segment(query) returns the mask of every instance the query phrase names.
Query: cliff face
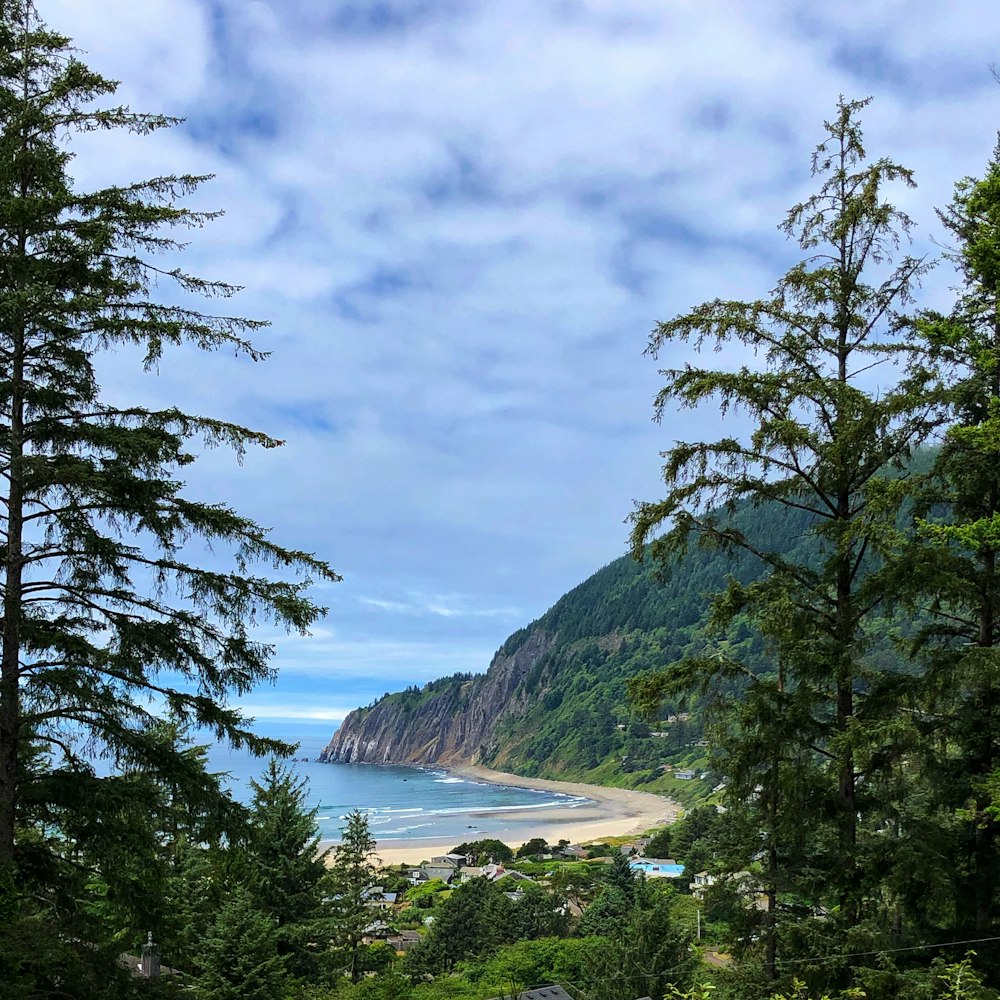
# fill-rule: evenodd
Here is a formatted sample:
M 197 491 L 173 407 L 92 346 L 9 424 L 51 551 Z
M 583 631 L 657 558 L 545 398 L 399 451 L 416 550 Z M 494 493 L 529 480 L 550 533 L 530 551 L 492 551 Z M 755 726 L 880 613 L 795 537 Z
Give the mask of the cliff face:
M 497 653 L 486 674 L 467 678 L 451 678 L 413 696 L 402 693 L 383 698 L 370 708 L 352 711 L 319 756 L 320 761 L 335 763 L 361 763 L 442 764 L 476 762 L 493 748 L 495 727 L 500 720 L 523 714 L 527 705 L 521 682 L 553 645 L 553 637 L 541 627 L 527 632 L 523 641 L 513 651 Z
M 694 801 L 693 783 L 675 781 L 667 768 L 693 767 L 707 772 L 699 702 L 687 696 L 662 704 L 655 737 L 627 699 L 630 680 L 713 652 L 719 638 L 708 644 L 710 604 L 705 595 L 724 591 L 732 578 L 746 584 L 756 578 L 761 566 L 747 554 L 693 547 L 672 565 L 666 579 L 626 556 L 613 561 L 563 596 L 541 618 L 510 636 L 484 675 L 459 675 L 388 695 L 369 708 L 353 711 L 320 756 L 324 761 L 455 765 L 469 761 L 517 774 L 643 788 Z M 819 568 L 826 555 L 810 514 L 762 508 L 741 508 L 734 516 L 734 525 L 760 547 Z M 724 638 L 749 674 L 767 675 L 775 668 L 769 647 L 744 621 L 735 620 Z M 889 662 L 897 654 L 888 639 L 872 649 L 873 661 Z M 703 783 L 706 795 L 718 780 Z

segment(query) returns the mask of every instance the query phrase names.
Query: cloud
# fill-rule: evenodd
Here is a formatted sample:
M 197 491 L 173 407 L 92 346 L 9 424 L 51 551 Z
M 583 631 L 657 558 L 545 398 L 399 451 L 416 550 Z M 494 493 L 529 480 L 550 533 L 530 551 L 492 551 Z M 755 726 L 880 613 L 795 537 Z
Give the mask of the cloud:
M 239 703 L 239 707 L 244 716 L 260 720 L 296 720 L 321 722 L 326 721 L 342 721 L 356 705 L 339 707 L 327 705 L 321 708 L 309 708 L 300 703 L 276 702 L 254 700 Z
M 446 618 L 502 618 L 516 620 L 521 613 L 516 607 L 477 607 L 469 596 L 456 594 L 430 597 L 414 593 L 406 601 L 397 601 L 366 597 L 357 598 L 362 604 L 385 611 L 409 615 L 433 615 Z
M 221 500 L 273 527 L 278 540 L 327 556 L 346 581 L 316 593 L 331 615 L 310 641 L 277 636 L 278 698 L 312 689 L 316 711 L 452 670 L 481 670 L 509 632 L 542 613 L 560 594 L 624 550 L 631 500 L 659 496 L 659 451 L 673 442 L 720 431 L 715 413 L 671 413 L 660 427 L 650 422 L 658 365 L 641 355 L 651 326 L 705 300 L 765 294 L 798 252 L 775 228 L 789 206 L 812 190 L 808 159 L 839 94 L 877 97 L 865 115 L 868 147 L 916 169 L 919 189 L 894 192 L 919 225 L 916 251 L 936 253 L 928 238 L 942 233 L 932 208 L 947 202 L 955 178 L 981 170 L 993 147 L 999 92 L 986 67 L 1000 56 L 1000 24 L 977 1 L 804 5 L 786 0 L 737 5 L 716 0 L 520 0 L 485 2 L 153 0 L 140 6 L 109 0 L 98 19 L 86 5 L 47 0 L 42 11 L 53 26 L 74 34 L 94 67 L 123 80 L 122 96 L 136 107 L 186 115 L 187 124 L 144 140 L 105 132 L 79 138 L 73 170 L 81 187 L 172 171 L 215 173 L 191 204 L 226 209 L 225 218 L 194 235 L 184 266 L 247 286 L 226 308 L 272 321 L 259 340 L 273 355 L 264 364 L 182 350 L 164 358 L 156 377 L 144 376 L 133 352 L 122 351 L 102 362 L 102 383 L 115 400 L 180 406 L 265 428 L 288 443 L 282 449 L 249 455 L 242 468 L 221 452 L 207 452 L 187 473 L 193 494 Z M 923 302 L 947 304 L 951 275 L 943 267 L 928 279 Z M 682 363 L 684 352 L 671 349 L 659 364 Z

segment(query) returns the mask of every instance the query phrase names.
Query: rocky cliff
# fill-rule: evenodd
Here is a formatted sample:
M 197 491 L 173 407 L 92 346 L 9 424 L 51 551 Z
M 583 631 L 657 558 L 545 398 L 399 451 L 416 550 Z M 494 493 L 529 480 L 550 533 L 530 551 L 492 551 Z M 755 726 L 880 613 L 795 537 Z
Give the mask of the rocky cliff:
M 419 691 L 412 689 L 385 697 L 372 706 L 352 711 L 322 752 L 318 760 L 333 763 L 390 763 L 417 764 L 477 762 L 494 750 L 496 726 L 501 720 L 523 714 L 527 706 L 523 682 L 552 646 L 553 636 L 541 628 L 526 631 L 520 644 L 509 650 L 509 642 L 494 658 L 486 674 L 474 676 L 460 675 L 439 680 Z
M 331 763 L 480 764 L 524 775 L 648 787 L 651 791 L 663 784 L 664 766 L 683 759 L 700 735 L 691 722 L 652 739 L 627 702 L 627 680 L 645 671 L 658 669 L 697 649 L 706 611 L 705 592 L 721 588 L 734 563 L 712 554 L 691 553 L 683 569 L 664 584 L 627 556 L 612 562 L 558 600 L 541 618 L 508 637 L 484 675 L 460 674 L 387 695 L 369 707 L 352 711 L 319 757 Z
M 462 674 L 386 696 L 367 708 L 352 712 L 321 755 L 324 761 L 452 765 L 469 761 L 517 774 L 662 791 L 681 801 L 693 802 L 697 785 L 707 795 L 720 778 L 711 775 L 697 693 L 665 700 L 653 728 L 637 715 L 628 698 L 629 681 L 725 648 L 751 674 L 766 674 L 774 668 L 769 649 L 751 625 L 737 618 L 723 636 L 708 627 L 709 595 L 723 591 L 731 578 L 748 584 L 761 568 L 747 555 L 694 547 L 674 563 L 665 579 L 627 557 L 613 561 L 559 599 L 541 618 L 510 636 L 484 675 Z M 738 510 L 733 523 L 761 547 L 806 564 L 823 557 L 809 517 L 763 507 Z M 873 661 L 890 662 L 896 652 L 888 639 L 872 650 Z M 673 771 L 682 768 L 710 775 L 705 781 L 674 780 Z

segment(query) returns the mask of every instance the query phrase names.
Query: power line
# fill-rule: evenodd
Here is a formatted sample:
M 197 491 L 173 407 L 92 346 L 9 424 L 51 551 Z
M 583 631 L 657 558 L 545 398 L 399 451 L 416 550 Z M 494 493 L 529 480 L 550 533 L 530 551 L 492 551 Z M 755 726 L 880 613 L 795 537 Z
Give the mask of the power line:
M 780 963 L 784 966 L 811 962 L 821 963 L 841 959 L 893 954 L 897 953 L 988 943 L 1000 941 L 1000 935 L 994 937 L 935 943 L 851 953 L 842 953 L 812 958 L 805 958 L 793 959 Z
M 793 959 L 779 963 L 782 967 L 810 963 L 819 964 L 845 959 L 886 955 L 925 950 L 1000 942 L 1000 936 L 924 944 L 859 952 L 841 953 Z M 611 976 L 592 981 L 591 986 L 612 982 L 646 978 L 656 979 L 669 976 L 685 967 L 683 964 L 654 973 L 636 971 L 626 975 Z M 558 985 L 584 998 L 588 995 L 578 984 L 559 981 Z

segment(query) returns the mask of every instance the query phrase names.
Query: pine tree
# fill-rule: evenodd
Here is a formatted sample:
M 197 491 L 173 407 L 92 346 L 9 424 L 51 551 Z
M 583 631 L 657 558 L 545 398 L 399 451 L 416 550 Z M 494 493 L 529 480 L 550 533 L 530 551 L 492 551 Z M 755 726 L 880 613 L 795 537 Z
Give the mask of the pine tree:
M 224 905 L 210 926 L 197 958 L 198 972 L 194 979 L 194 992 L 198 1000 L 281 1000 L 289 995 L 290 980 L 285 965 L 285 959 L 278 954 L 276 932 L 272 921 L 257 909 L 253 901 L 244 889 L 238 888 Z
M 671 915 L 671 894 L 647 884 L 624 915 L 608 926 L 601 937 L 591 939 L 592 945 L 583 955 L 583 973 L 586 995 L 597 1000 L 633 1000 L 637 996 L 647 996 L 655 1000 L 671 995 L 671 986 L 683 987 L 689 983 L 699 963 L 689 935 L 676 925 Z
M 367 816 L 358 809 L 348 813 L 346 826 L 342 830 L 341 843 L 333 849 L 333 858 L 330 866 L 329 881 L 335 946 L 346 955 L 346 970 L 355 984 L 362 974 L 361 949 L 365 930 L 373 921 L 372 910 L 365 905 L 371 889 L 377 884 L 379 861 L 376 854 L 376 842 L 371 834 Z
M 476 958 L 503 940 L 503 930 L 493 918 L 497 899 L 502 893 L 501 885 L 489 882 L 485 877 L 477 877 L 458 885 L 436 911 L 433 924 L 428 934 L 407 956 L 407 967 L 414 973 L 430 972 L 436 974 L 453 971 L 459 961 Z
M 42 879 L 41 896 L 75 872 L 67 854 L 50 836 L 52 818 L 68 822 L 74 811 L 108 816 L 125 790 L 120 782 L 96 778 L 80 747 L 108 755 L 124 770 L 145 769 L 175 784 L 179 796 L 198 791 L 185 786 L 192 771 L 155 736 L 161 711 L 259 753 L 286 748 L 253 735 L 227 700 L 270 678 L 269 647 L 252 636 L 255 624 L 268 621 L 301 632 L 322 612 L 306 595 L 306 579 L 283 580 L 250 573 L 259 560 L 292 574 L 339 579 L 322 560 L 274 543 L 263 528 L 224 505 L 187 498 L 179 472 L 195 460 L 192 438 L 242 454 L 251 446 L 272 448 L 280 441 L 227 421 L 165 409 L 116 405 L 102 394 L 95 371 L 102 351 L 138 347 L 150 369 L 171 346 L 210 351 L 223 348 L 254 362 L 265 357 L 248 339 L 265 323 L 196 309 L 184 296 L 226 300 L 236 288 L 188 274 L 174 263 L 183 235 L 215 217 L 180 204 L 207 177 L 163 176 L 93 191 L 77 191 L 70 175 L 72 135 L 114 129 L 142 136 L 179 123 L 173 118 L 100 105 L 117 86 L 82 65 L 66 38 L 45 27 L 30 0 L 0 0 L 0 601 L 0 870 Z M 197 541 L 233 552 L 233 570 L 202 567 L 190 557 Z M 157 282 L 173 283 L 179 295 L 159 303 L 152 293 Z M 54 762 L 43 774 L 32 767 L 39 749 Z M 98 827 L 80 822 L 74 833 L 84 839 Z
M 1000 824 L 991 786 L 1000 764 L 1000 569 L 997 558 L 1000 547 L 1000 143 L 982 179 L 966 178 L 958 183 L 950 206 L 938 214 L 956 243 L 949 255 L 963 281 L 951 314 L 927 312 L 920 317 L 921 344 L 947 387 L 946 397 L 952 420 L 923 489 L 919 536 L 909 548 L 907 581 L 914 592 L 914 603 L 926 624 L 915 644 L 922 651 L 924 706 L 928 711 L 926 767 L 935 777 L 936 800 L 946 813 L 935 818 L 940 826 L 961 810 L 960 847 L 950 866 L 965 876 L 956 894 L 958 924 L 981 933 L 995 926 L 1000 877 Z
M 306 806 L 306 781 L 295 777 L 291 770 L 272 759 L 259 782 L 252 782 L 254 793 L 251 809 L 249 841 L 234 863 L 234 873 L 246 886 L 258 909 L 269 917 L 275 928 L 279 954 L 285 956 L 289 971 L 300 977 L 312 977 L 316 970 L 315 951 L 324 939 L 330 939 L 330 928 L 323 900 L 327 890 L 325 856 L 318 848 L 319 836 L 315 810 Z
M 796 699 L 761 702 L 790 712 L 767 727 L 772 751 L 757 761 L 762 774 L 788 759 L 813 760 L 824 774 L 825 795 L 813 801 L 811 815 L 786 814 L 786 824 L 810 824 L 812 859 L 797 877 L 834 890 L 826 900 L 845 927 L 856 927 L 870 916 L 879 928 L 879 871 L 867 852 L 884 818 L 878 792 L 898 753 L 893 725 L 895 702 L 883 697 L 883 676 L 866 661 L 867 623 L 885 606 L 890 575 L 885 559 L 907 483 L 891 474 L 935 426 L 931 380 L 919 366 L 897 385 L 875 384 L 872 369 L 895 375 L 891 364 L 908 346 L 901 332 L 914 287 L 927 263 L 897 251 L 911 221 L 884 198 L 887 184 L 913 185 L 911 172 L 887 159 L 868 161 L 857 117 L 868 101 L 841 101 L 812 160 L 819 191 L 789 212 L 782 227 L 804 253 L 765 300 L 708 302 L 655 328 L 648 349 L 655 356 L 685 344 L 725 348 L 728 357 L 760 356 L 763 366 L 714 369 L 687 364 L 661 372 L 667 380 L 655 403 L 660 418 L 672 402 L 687 407 L 714 405 L 747 415 L 750 431 L 713 442 L 677 443 L 665 456 L 666 499 L 638 505 L 633 517 L 633 553 L 667 562 L 693 542 L 754 556 L 764 574 L 751 584 L 732 579 L 714 603 L 715 625 L 721 629 L 741 616 L 764 636 Z M 759 540 L 734 517 L 739 508 L 766 504 L 785 509 L 788 531 L 801 530 L 816 540 L 819 566 L 790 549 Z M 727 675 L 738 693 L 743 665 L 721 645 L 680 672 L 695 685 L 699 677 Z M 734 719 L 736 740 L 755 738 L 747 719 Z M 664 682 L 646 680 L 647 702 Z
M 608 884 L 617 888 L 622 892 L 626 899 L 630 901 L 634 898 L 636 891 L 637 876 L 631 865 L 629 857 L 617 850 L 613 855 L 611 864 L 604 875 Z

